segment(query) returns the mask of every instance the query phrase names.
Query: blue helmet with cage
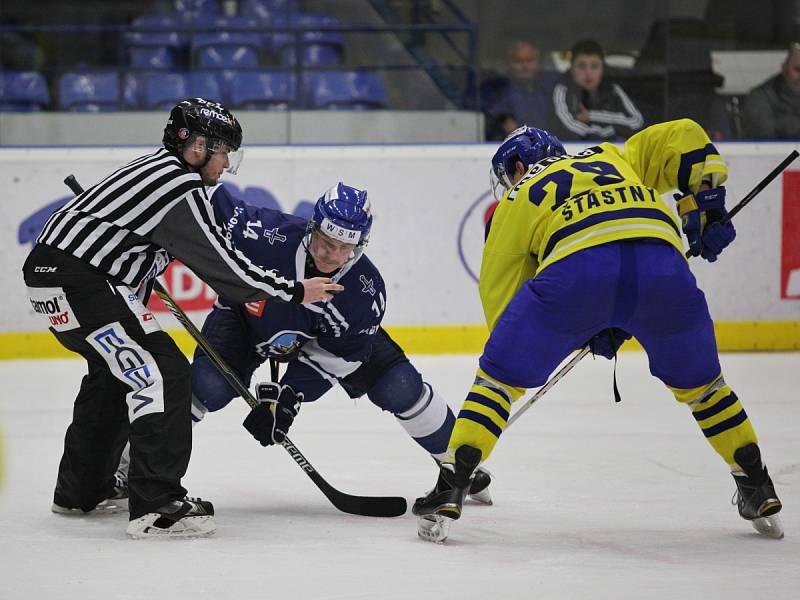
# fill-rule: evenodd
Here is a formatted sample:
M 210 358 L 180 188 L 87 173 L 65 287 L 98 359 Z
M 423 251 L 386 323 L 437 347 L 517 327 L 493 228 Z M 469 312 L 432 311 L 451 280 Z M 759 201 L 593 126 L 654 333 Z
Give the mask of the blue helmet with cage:
M 373 220 L 370 203 L 366 190 L 361 190 L 339 182 L 326 191 L 324 195 L 318 199 L 313 212 L 310 225 L 316 230 L 335 240 L 361 247 L 367 244 Z
M 545 158 L 566 154 L 566 151 L 557 137 L 545 130 L 527 126 L 522 126 L 509 134 L 492 157 L 491 179 L 493 189 L 500 185 L 506 190 L 513 187 L 512 178 L 515 171 L 516 162 L 520 161 L 527 167 Z
M 371 205 L 366 190 L 361 190 L 339 182 L 326 191 L 324 195 L 318 199 L 307 228 L 306 248 L 309 260 L 313 260 L 311 234 L 316 233 L 353 246 L 348 259 L 331 277 L 333 281 L 337 281 L 360 259 L 368 242 L 373 219 L 371 211 Z

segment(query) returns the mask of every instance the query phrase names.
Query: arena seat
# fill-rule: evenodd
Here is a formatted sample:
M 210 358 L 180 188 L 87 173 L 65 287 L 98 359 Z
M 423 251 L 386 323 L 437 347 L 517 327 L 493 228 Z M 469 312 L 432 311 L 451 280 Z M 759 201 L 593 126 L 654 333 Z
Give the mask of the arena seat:
M 198 68 L 222 69 L 251 68 L 256 67 L 260 64 L 263 45 L 263 35 L 260 29 L 261 25 L 258 19 L 242 15 L 238 16 L 220 16 L 198 15 L 186 21 L 186 25 L 195 30 L 189 35 L 190 39 L 189 49 L 190 63 Z
M 181 72 L 157 73 L 148 73 L 140 75 L 137 82 L 137 89 L 134 93 L 134 100 L 137 106 L 147 110 L 169 110 L 179 102 L 189 97 L 201 96 L 211 100 L 224 102 L 224 82 L 222 74 L 214 72 L 194 71 L 189 73 Z M 132 101 L 127 95 L 130 89 L 126 83 L 126 101 Z
M 308 29 L 300 35 L 299 43 L 302 63 L 307 66 L 323 66 L 340 64 L 344 47 L 344 38 L 340 31 L 315 31 L 313 27 L 334 27 L 340 24 L 338 20 L 331 16 L 315 14 L 297 14 L 288 16 L 278 21 L 286 25 L 298 26 Z M 273 54 L 278 57 L 281 63 L 288 66 L 294 65 L 296 56 L 295 34 L 291 32 L 283 32 L 272 35 L 271 46 Z
M 311 100 L 311 107 L 322 109 L 366 110 L 386 108 L 387 102 L 386 93 L 382 79 L 375 73 L 344 71 L 330 71 L 326 72 L 310 73 L 306 76 L 307 93 Z
M 269 19 L 282 15 L 294 14 L 299 12 L 299 5 L 298 0 L 245 0 L 240 5 L 241 14 L 248 16 L 256 17 L 263 21 Z
M 33 112 L 42 110 L 50 105 L 50 96 L 46 80 L 41 73 L 33 71 L 6 71 L 0 73 L 0 111 L 17 112 Z
M 243 71 L 234 73 L 230 82 L 230 103 L 233 108 L 258 109 L 285 109 L 290 107 L 295 99 L 295 92 L 294 75 L 284 71 Z
M 341 51 L 333 46 L 327 45 L 303 45 L 300 50 L 301 56 L 301 64 L 305 66 L 317 67 L 332 66 L 338 65 L 341 61 Z M 280 61 L 282 65 L 289 66 L 294 66 L 296 59 L 296 48 L 292 45 L 285 45 L 280 52 Z
M 225 69 L 248 68 L 257 67 L 259 63 L 258 55 L 253 49 L 246 46 L 208 46 L 199 51 L 196 57 L 196 63 L 199 68 L 220 68 Z
M 129 63 L 130 67 L 138 69 L 169 69 L 175 67 L 175 62 L 173 54 L 170 48 L 163 46 L 130 46 L 128 50 Z
M 173 12 L 181 18 L 190 19 L 201 17 L 217 16 L 220 12 L 220 3 L 216 0 L 172 0 L 172 4 Z
M 65 73 L 59 80 L 59 109 L 74 112 L 105 112 L 118 110 L 120 101 L 119 77 L 116 72 L 101 72 L 75 72 Z

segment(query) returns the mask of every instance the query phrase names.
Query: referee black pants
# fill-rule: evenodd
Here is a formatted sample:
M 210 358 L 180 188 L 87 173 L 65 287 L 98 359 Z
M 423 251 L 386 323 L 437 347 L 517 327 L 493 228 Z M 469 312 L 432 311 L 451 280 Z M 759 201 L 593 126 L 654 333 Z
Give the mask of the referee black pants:
M 191 452 L 191 397 L 189 364 L 172 339 L 163 331 L 132 290 L 70 255 L 39 244 L 30 254 L 23 269 L 32 307 L 48 324 L 50 330 L 64 347 L 81 355 L 89 365 L 75 401 L 72 422 L 67 429 L 54 497 L 55 503 L 65 507 L 89 510 L 112 493 L 114 482 L 113 476 L 126 440 L 130 440 L 129 502 L 130 518 L 135 519 L 187 494 L 180 481 L 187 468 Z

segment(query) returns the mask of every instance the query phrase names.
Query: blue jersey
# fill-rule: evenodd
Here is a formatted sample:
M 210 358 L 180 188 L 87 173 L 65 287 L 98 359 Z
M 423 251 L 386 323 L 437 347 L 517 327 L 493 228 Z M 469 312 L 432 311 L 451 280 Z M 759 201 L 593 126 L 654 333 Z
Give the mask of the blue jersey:
M 353 372 L 369 357 L 373 336 L 377 332 L 385 311 L 385 285 L 380 273 L 367 257 L 363 256 L 338 279 L 345 289 L 330 301 L 302 305 L 269 300 L 238 304 L 221 296 L 212 309 L 238 311 L 245 323 L 252 349 L 260 356 L 290 363 L 281 381 L 304 393 L 306 402 L 317 399 L 337 381 Z M 251 206 L 236 197 L 222 184 L 214 190 L 211 200 L 216 215 L 233 247 L 256 265 L 276 269 L 286 277 L 300 280 L 307 279 L 306 220 L 271 209 Z

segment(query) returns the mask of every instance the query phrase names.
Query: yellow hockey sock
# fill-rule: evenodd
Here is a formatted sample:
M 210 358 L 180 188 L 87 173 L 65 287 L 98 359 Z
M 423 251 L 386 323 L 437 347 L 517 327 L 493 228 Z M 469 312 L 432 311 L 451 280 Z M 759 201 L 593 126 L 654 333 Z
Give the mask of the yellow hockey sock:
M 488 458 L 507 423 L 512 403 L 520 398 L 526 389 L 509 386 L 489 376 L 479 368 L 472 386 L 458 415 L 450 440 L 444 462 L 453 462 L 454 450 L 463 445 L 469 445 L 481 449 L 483 461 Z
M 713 448 L 733 469 L 736 465 L 733 456 L 737 449 L 750 443 L 758 443 L 757 437 L 746 413 L 737 396 L 720 375 L 710 384 L 691 389 L 683 389 L 671 388 L 679 402 L 688 404 L 701 430 Z

